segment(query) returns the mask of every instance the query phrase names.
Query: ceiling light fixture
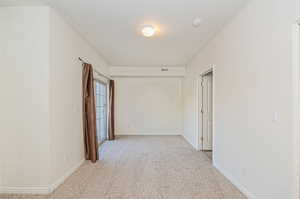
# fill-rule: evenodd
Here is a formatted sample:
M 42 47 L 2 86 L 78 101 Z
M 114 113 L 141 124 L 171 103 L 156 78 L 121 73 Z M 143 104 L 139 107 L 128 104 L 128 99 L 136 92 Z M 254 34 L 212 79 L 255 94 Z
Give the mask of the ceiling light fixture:
M 142 34 L 146 37 L 152 37 L 155 33 L 156 31 L 154 27 L 150 25 L 145 25 L 147 26 L 144 26 L 142 30 Z

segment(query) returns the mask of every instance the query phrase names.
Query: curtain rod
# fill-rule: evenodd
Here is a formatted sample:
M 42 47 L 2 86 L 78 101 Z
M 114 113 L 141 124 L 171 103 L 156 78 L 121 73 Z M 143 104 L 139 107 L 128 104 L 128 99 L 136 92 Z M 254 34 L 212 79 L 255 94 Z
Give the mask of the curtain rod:
M 93 67 L 94 72 L 101 76 L 106 78 L 110 80 L 113 80 L 111 78 L 101 73 L 95 69 Z M 84 61 L 81 57 L 78 57 L 79 61 L 83 62 L 82 63 L 82 64 L 86 63 L 89 64 L 89 63 Z

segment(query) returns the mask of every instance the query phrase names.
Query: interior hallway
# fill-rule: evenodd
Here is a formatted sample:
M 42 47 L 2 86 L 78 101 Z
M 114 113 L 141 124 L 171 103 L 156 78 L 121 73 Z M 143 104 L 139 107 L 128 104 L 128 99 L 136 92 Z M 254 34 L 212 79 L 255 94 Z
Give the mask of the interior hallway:
M 100 160 L 95 164 L 86 162 L 53 193 L 49 196 L 3 195 L 0 198 L 11 199 L 79 199 L 182 199 L 246 199 L 232 184 L 213 167 L 210 160 L 204 153 L 195 151 L 181 136 L 122 136 L 111 142 L 105 142 L 100 149 Z

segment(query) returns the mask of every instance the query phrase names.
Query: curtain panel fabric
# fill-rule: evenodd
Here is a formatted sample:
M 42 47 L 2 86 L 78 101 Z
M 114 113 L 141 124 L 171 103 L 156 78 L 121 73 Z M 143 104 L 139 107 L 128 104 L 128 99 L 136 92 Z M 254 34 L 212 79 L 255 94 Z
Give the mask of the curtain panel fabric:
M 108 121 L 109 125 L 108 132 L 108 140 L 114 140 L 115 138 L 114 119 L 114 88 L 114 80 L 110 80 L 109 83 L 109 112 Z
M 94 87 L 93 70 L 92 65 L 85 63 L 83 64 L 82 83 L 82 87 L 83 109 L 83 128 L 84 138 L 85 154 L 85 158 L 86 160 L 90 160 L 94 163 L 99 159 L 98 156 L 97 130 L 96 127 L 96 113 L 95 104 Z

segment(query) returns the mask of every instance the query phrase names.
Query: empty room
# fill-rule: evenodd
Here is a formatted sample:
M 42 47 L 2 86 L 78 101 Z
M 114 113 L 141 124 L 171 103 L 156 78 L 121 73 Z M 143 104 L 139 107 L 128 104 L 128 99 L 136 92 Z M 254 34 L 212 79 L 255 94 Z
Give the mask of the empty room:
M 0 0 L 0 199 L 300 199 L 300 0 L 295 0 Z

